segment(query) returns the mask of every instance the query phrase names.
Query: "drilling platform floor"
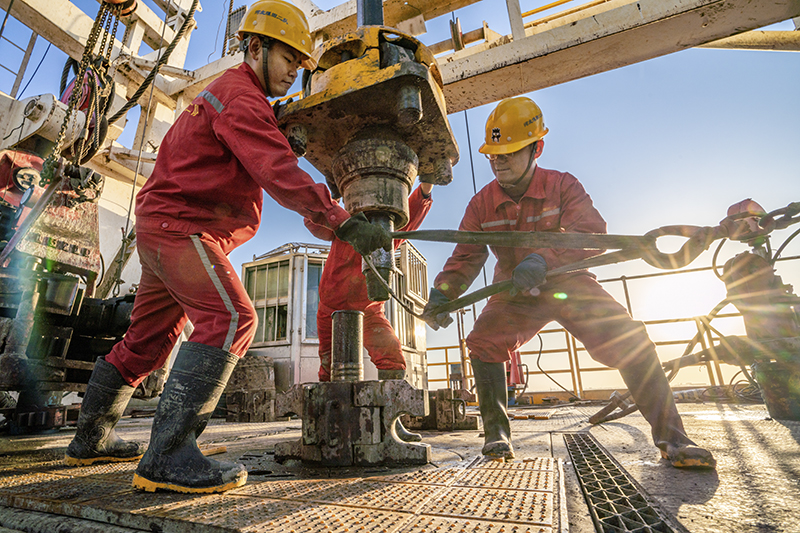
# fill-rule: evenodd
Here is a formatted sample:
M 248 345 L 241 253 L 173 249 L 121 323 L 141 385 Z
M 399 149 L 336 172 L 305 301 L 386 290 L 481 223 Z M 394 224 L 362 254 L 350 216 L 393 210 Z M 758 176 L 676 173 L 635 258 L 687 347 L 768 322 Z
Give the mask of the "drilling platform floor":
M 784 533 L 800 533 L 800 422 L 772 420 L 763 406 L 707 403 L 678 405 L 690 437 L 713 452 L 718 462 L 716 471 L 674 469 L 662 458 L 651 442 L 649 426 L 638 413 L 596 427 L 587 421 L 600 407 L 590 404 L 547 408 L 548 419 L 523 419 L 525 414 L 543 414 L 543 409 L 512 409 L 520 417 L 511 422 L 516 459 L 509 463 L 487 462 L 480 457 L 481 431 L 423 432 L 423 441 L 433 446 L 433 464 L 418 467 L 324 468 L 274 462 L 274 443 L 301 437 L 300 420 L 253 424 L 229 423 L 214 418 L 199 439 L 201 449 L 227 448 L 217 459 L 243 462 L 249 473 L 247 485 L 220 495 L 190 495 L 164 492 L 144 493 L 130 488 L 135 463 L 68 468 L 60 461 L 75 429 L 20 436 L 0 435 L 0 533 L 118 533 L 140 531 L 168 533 L 245 532 L 394 532 L 587 533 L 596 531 Z M 116 430 L 125 439 L 148 442 L 152 418 L 123 418 Z

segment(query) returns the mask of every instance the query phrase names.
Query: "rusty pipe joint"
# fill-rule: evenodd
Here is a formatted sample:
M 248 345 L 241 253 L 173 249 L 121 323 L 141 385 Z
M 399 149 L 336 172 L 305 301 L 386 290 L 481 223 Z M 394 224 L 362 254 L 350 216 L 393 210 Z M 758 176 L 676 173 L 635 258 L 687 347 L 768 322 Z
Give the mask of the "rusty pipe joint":
M 364 212 L 371 222 L 380 225 L 388 231 L 407 225 L 409 217 L 408 196 L 417 174 L 418 160 L 416 153 L 392 131 L 384 126 L 365 128 L 346 144 L 337 154 L 332 166 L 332 173 L 337 187 L 342 195 L 346 209 L 352 214 Z M 367 265 L 363 263 L 362 267 L 367 280 L 368 297 L 374 301 L 385 301 L 389 299 L 389 292 Z M 393 266 L 393 253 L 379 250 L 372 254 L 372 260 L 384 281 L 390 283 Z
M 452 163 L 448 158 L 434 160 L 431 165 L 433 171 L 428 173 L 423 173 L 419 175 L 420 182 L 429 183 L 442 186 L 447 185 L 452 182 L 453 178 L 452 167 Z
M 366 281 L 368 298 L 372 301 L 387 301 L 391 296 L 386 286 L 380 281 L 375 273 L 363 259 L 362 261 L 362 272 L 364 273 Z M 382 279 L 389 285 L 391 284 L 391 275 L 394 268 L 394 251 L 387 251 L 379 249 L 369 254 L 375 268 Z M 390 233 L 394 231 L 394 224 L 391 216 L 385 213 L 379 213 L 375 212 L 368 215 L 370 222 L 383 227 L 386 231 Z
M 339 310 L 332 313 L 332 341 L 331 364 L 331 381 L 349 381 L 354 382 L 363 380 L 363 362 L 362 358 L 363 344 L 363 312 L 354 310 Z
M 409 127 L 419 122 L 423 116 L 423 108 L 421 91 L 416 85 L 408 84 L 401 87 L 398 92 L 396 106 L 397 104 L 396 112 L 398 125 L 402 127 Z
M 387 128 L 379 127 L 364 130 L 351 140 L 337 153 L 332 165 L 332 173 L 336 184 L 344 199 L 345 208 L 352 214 L 363 212 L 368 215 L 374 212 L 390 214 L 396 227 L 402 227 L 408 223 L 408 196 L 417 174 L 418 158 L 414 151 Z
M 286 137 L 294 154 L 299 158 L 304 156 L 307 152 L 308 138 L 307 128 L 301 124 L 290 124 L 286 129 Z

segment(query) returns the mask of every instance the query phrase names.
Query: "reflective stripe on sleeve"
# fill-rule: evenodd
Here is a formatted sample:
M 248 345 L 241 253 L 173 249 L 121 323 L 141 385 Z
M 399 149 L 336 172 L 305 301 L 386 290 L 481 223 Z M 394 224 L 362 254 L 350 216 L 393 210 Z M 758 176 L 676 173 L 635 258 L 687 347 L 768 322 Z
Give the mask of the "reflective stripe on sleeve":
M 218 113 L 222 113 L 224 106 L 213 94 L 206 90 L 204 90 L 197 96 L 201 97 L 211 104 Z
M 507 225 L 512 225 L 512 226 L 516 225 L 516 220 L 510 220 L 507 219 L 482 223 L 481 224 L 481 228 L 484 229 L 500 226 Z
M 532 216 L 527 218 L 527 222 L 536 222 L 546 217 L 556 215 L 560 213 L 560 207 L 547 211 L 543 212 L 537 216 Z

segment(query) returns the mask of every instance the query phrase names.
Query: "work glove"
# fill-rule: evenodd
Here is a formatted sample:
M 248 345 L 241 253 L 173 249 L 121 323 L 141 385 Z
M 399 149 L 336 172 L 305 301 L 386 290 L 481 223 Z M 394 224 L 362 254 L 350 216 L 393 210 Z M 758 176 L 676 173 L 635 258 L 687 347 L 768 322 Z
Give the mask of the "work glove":
M 336 237 L 351 244 L 355 251 L 361 255 L 365 256 L 382 247 L 387 252 L 392 250 L 392 237 L 383 227 L 371 224 L 363 213 L 360 213 L 351 217 L 340 225 L 335 231 Z
M 513 286 L 509 291 L 511 296 L 515 296 L 519 293 L 531 293 L 531 290 L 544 283 L 547 271 L 547 265 L 545 260 L 540 254 L 532 253 L 525 258 L 512 272 L 512 280 Z
M 439 327 L 446 328 L 454 321 L 449 313 L 437 313 L 437 308 L 451 301 L 445 295 L 435 288 L 431 287 L 429 295 L 429 299 L 422 313 L 421 317 L 435 332 Z

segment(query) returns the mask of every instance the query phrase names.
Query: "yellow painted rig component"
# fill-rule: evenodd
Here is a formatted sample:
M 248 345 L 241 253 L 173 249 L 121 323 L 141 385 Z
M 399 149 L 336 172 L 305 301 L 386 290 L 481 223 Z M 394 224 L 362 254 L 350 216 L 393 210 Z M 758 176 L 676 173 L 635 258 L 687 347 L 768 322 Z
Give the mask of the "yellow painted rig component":
M 452 180 L 452 166 L 458 162 L 458 148 L 448 122 L 441 75 L 433 55 L 421 42 L 392 28 L 380 26 L 367 26 L 327 42 L 314 53 L 319 67 L 304 74 L 303 98 L 282 107 L 278 114 L 279 123 L 299 153 L 308 152 L 306 157 L 328 180 L 336 196 L 338 188 L 333 168 L 335 160 L 342 149 L 357 136 L 370 138 L 389 136 L 406 144 L 417 155 L 419 180 L 445 186 Z M 368 129 L 384 131 L 373 136 L 364 131 Z
M 458 148 L 447 118 L 441 75 L 433 55 L 421 42 L 392 28 L 380 26 L 366 26 L 326 43 L 315 52 L 318 67 L 304 74 L 302 99 L 278 109 L 278 121 L 296 153 L 304 155 L 325 176 L 334 198 L 343 197 L 345 208 L 352 214 L 364 212 L 371 221 L 390 231 L 408 222 L 408 195 L 417 176 L 425 182 L 444 186 L 452 181 L 452 166 L 458 162 Z M 377 272 L 388 282 L 393 266 L 393 254 L 377 250 L 372 256 Z M 366 269 L 367 285 L 370 300 L 388 300 L 389 295 L 376 276 Z

